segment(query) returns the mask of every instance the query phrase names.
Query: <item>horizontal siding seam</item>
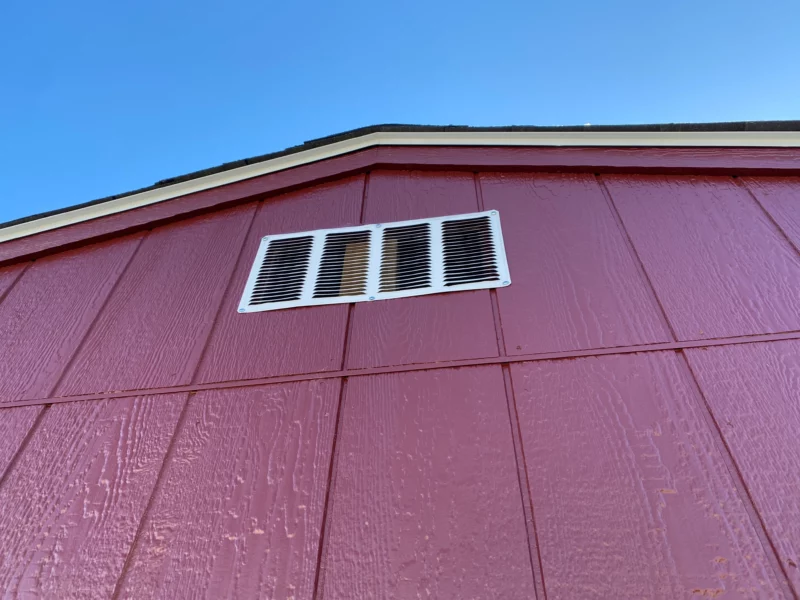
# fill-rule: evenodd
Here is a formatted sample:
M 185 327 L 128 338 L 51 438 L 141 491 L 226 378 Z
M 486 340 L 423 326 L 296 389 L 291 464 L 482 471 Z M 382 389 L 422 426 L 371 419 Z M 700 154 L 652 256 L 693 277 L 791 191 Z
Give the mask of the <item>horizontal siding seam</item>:
M 196 392 L 208 390 L 242 388 L 302 381 L 431 370 L 489 365 L 503 365 L 524 362 L 530 362 L 652 352 L 783 341 L 800 339 L 800 330 L 787 332 L 731 337 L 602 348 L 509 356 L 499 356 L 482 358 L 388 366 L 363 369 L 351 369 L 277 376 L 252 379 L 241 379 L 163 388 L 148 388 L 71 396 L 52 397 L 8 402 L 0 402 L 0 409 L 78 401 L 111 399 L 141 396 Z

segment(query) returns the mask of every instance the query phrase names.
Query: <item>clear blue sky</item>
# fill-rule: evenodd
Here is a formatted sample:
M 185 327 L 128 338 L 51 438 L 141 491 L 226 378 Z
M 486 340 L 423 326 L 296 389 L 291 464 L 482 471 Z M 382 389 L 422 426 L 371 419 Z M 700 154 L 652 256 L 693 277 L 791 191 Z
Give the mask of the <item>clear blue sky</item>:
M 375 123 L 495 125 L 517 124 L 548 125 L 780 119 L 800 119 L 800 1 L 664 0 L 529 1 L 286 2 L 126 1 L 1 0 L 0 17 L 0 222 L 149 185 L 160 179 L 283 148 L 313 138 Z

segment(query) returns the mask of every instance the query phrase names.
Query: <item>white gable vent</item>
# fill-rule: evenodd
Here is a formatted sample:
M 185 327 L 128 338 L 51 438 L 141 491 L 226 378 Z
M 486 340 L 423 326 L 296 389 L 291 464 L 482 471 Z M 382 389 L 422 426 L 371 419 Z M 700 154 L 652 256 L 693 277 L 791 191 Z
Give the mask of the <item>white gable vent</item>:
M 239 306 L 239 312 L 253 312 L 316 305 L 368 301 L 510 285 L 510 281 L 498 211 L 477 213 L 429 219 L 268 236 L 262 239 Z

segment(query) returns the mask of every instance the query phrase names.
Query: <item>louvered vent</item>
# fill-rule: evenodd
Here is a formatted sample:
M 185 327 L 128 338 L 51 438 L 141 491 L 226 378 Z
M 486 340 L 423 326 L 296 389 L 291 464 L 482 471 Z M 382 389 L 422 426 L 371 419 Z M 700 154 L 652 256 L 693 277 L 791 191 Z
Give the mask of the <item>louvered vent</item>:
M 270 236 L 263 238 L 239 306 L 239 312 L 252 312 L 304 306 L 377 300 L 455 291 L 500 287 L 510 283 L 499 217 L 496 211 L 394 223 Z
M 452 286 L 480 281 L 497 280 L 499 276 L 491 224 L 489 217 L 483 216 L 478 218 L 444 222 L 442 228 L 445 280 L 445 286 Z
M 393 292 L 403 290 L 417 289 L 430 287 L 432 282 L 430 236 L 430 223 L 420 223 L 419 224 L 400 227 L 387 227 L 383 233 L 379 292 Z
M 310 235 L 293 238 L 275 240 L 269 247 L 258 271 L 249 304 L 257 305 L 298 300 L 301 296 L 308 268 L 313 239 Z
M 319 271 L 317 275 L 313 298 L 331 298 L 343 296 L 350 296 L 363 295 L 366 291 L 371 231 L 356 231 L 347 233 L 330 233 L 326 235 Z

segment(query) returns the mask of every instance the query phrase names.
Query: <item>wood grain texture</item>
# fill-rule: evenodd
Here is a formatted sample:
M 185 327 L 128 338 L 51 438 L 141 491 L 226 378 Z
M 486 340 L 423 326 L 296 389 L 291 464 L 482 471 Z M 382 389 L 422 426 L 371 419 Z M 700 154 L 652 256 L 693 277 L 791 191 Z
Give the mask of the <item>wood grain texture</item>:
M 50 407 L 20 458 L 0 489 L 0 588 L 8 598 L 52 598 L 67 599 L 110 598 L 156 480 L 185 399 L 184 394 L 104 401 L 77 402 Z
M 630 249 L 601 189 L 593 176 L 578 174 L 489 174 L 480 176 L 485 209 L 499 210 L 512 281 L 512 286 L 496 290 L 508 355 L 623 346 L 671 341 L 671 335 L 654 296 Z
M 56 392 L 60 396 L 119 390 L 133 390 L 187 384 L 192 378 L 227 286 L 256 206 L 251 205 L 186 221 L 152 231 L 146 238 L 95 324 Z
M 490 296 L 486 289 L 355 304 L 351 316 L 352 326 L 347 359 L 347 368 L 364 368 L 435 361 L 497 356 L 498 352 Z M 449 173 L 377 171 L 370 174 L 364 214 L 364 223 L 379 223 L 477 212 L 478 208 L 473 175 L 469 173 Z
M 141 241 L 141 233 L 125 238 L 55 255 L 36 261 L 22 276 L 0 306 L 0 403 L 18 400 L 48 397 Z
M 797 399 L 800 388 L 800 340 L 691 350 L 687 351 L 690 363 L 748 488 L 773 543 L 798 595 L 800 595 L 800 446 L 797 441 L 800 428 L 800 404 Z
M 168 466 L 120 590 L 125 598 L 283 598 L 308 599 L 312 597 L 340 386 L 338 379 L 255 388 L 201 393 L 191 399 L 184 425 L 176 441 L 173 461 Z
M 322 582 L 324 598 L 535 598 L 535 593 L 508 412 L 500 366 L 350 378 L 347 383 L 337 447 L 337 464 L 328 516 L 330 523 Z
M 0 409 L 0 479 L 1 481 L 7 469 L 20 448 L 24 440 L 43 408 L 42 406 L 31 406 L 27 407 L 8 408 Z
M 787 584 L 769 558 L 744 505 L 685 364 L 675 352 L 667 352 L 519 364 L 511 368 L 548 599 L 635 598 L 789 598 Z
M 8 267 L 0 268 L 0 300 L 7 293 L 28 265 L 28 263 L 19 263 Z
M 747 177 L 741 180 L 759 201 L 762 206 L 775 220 L 778 225 L 793 243 L 796 249 L 800 249 L 800 201 L 800 178 L 783 177 L 761 178 Z
M 238 314 L 237 308 L 261 239 L 266 235 L 357 225 L 360 217 L 364 178 L 356 177 L 266 201 L 257 214 L 236 271 L 226 295 L 217 325 L 212 335 L 196 379 L 199 383 L 335 370 L 341 367 L 348 306 L 344 304 L 245 314 Z
M 680 340 L 688 340 L 800 330 L 800 257 L 744 189 L 728 178 L 701 177 L 616 176 L 604 178 L 659 298 Z

